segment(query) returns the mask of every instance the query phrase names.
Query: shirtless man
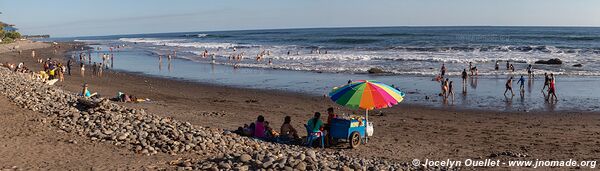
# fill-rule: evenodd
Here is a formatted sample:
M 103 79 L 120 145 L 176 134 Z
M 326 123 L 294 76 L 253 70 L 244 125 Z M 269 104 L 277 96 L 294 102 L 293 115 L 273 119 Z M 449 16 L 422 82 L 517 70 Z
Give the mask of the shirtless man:
M 547 73 L 544 73 L 545 78 L 544 85 L 541 91 L 542 91 L 543 94 L 545 94 L 544 89 L 545 91 L 547 87 L 549 88 L 550 83 L 550 79 Z
M 506 89 L 505 88 L 504 96 L 506 96 L 506 94 L 510 89 L 510 91 L 513 97 L 515 95 L 512 89 L 512 84 L 513 80 L 512 82 L 513 77 L 511 76 L 507 81 L 505 85 Z

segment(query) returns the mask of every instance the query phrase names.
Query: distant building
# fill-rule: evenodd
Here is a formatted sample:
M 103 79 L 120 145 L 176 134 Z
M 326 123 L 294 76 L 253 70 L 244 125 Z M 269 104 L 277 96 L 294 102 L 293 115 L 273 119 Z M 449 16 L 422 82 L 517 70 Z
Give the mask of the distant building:
M 12 26 L 7 26 L 3 27 L 3 30 L 7 32 L 15 31 L 19 30 L 18 29 Z
M 19 30 L 13 26 L 15 26 L 15 25 L 3 23 L 4 22 L 0 22 L 0 26 L 1 25 L 3 26 L 3 30 L 7 32 L 15 31 Z

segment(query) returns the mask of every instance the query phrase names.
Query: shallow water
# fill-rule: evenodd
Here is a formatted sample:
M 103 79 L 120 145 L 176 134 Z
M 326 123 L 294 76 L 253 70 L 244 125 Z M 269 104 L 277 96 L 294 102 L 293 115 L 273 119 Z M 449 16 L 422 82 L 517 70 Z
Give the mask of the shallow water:
M 545 102 L 541 89 L 543 85 L 543 77 L 537 77 L 526 81 L 524 93 L 522 97 L 518 91 L 517 78 L 514 82 L 515 96 L 511 98 L 503 96 L 505 81 L 509 75 L 492 75 L 473 77 L 469 78 L 466 87 L 467 93 L 463 94 L 461 80 L 457 75 L 450 78 L 454 83 L 455 101 L 445 102 L 437 95 L 440 91 L 440 83 L 434 81 L 428 76 L 402 75 L 378 75 L 343 73 L 326 73 L 258 68 L 236 68 L 226 65 L 209 64 L 202 62 L 196 62 L 180 58 L 175 58 L 170 61 L 164 56 L 160 62 L 158 56 L 147 51 L 133 48 L 126 48 L 114 53 L 114 62 L 113 69 L 130 72 L 138 72 L 144 74 L 169 78 L 183 79 L 193 81 L 237 87 L 263 89 L 273 89 L 303 93 L 320 96 L 328 93 L 333 87 L 345 84 L 349 80 L 371 79 L 399 87 L 406 95 L 404 103 L 447 108 L 486 109 L 504 111 L 600 111 L 600 78 L 592 76 L 582 77 L 565 76 L 565 77 L 558 76 L 556 82 L 557 94 L 560 100 L 554 104 Z M 94 61 L 101 62 L 97 52 L 92 52 Z M 102 47 L 106 49 L 105 45 L 95 45 L 91 47 Z M 104 50 L 99 53 L 110 53 Z

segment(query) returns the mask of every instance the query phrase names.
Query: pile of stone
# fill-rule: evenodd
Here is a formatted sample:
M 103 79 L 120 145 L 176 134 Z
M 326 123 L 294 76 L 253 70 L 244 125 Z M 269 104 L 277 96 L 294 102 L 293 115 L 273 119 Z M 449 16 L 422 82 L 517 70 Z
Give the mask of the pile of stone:
M 73 93 L 31 79 L 30 75 L 15 73 L 0 67 L 0 93 L 21 107 L 40 112 L 46 115 L 46 120 L 61 130 L 89 137 L 93 141 L 105 142 L 126 148 L 138 153 L 149 155 L 160 153 L 176 154 L 191 151 L 212 157 L 192 160 L 182 160 L 173 164 L 182 169 L 245 170 L 262 169 L 285 170 L 295 169 L 300 170 L 320 170 L 327 169 L 342 170 L 346 169 L 363 170 L 377 170 L 418 169 L 409 164 L 392 162 L 380 159 L 364 159 L 352 157 L 340 152 L 315 151 L 304 147 L 265 142 L 237 135 L 226 131 L 195 126 L 187 122 L 182 122 L 149 114 L 142 110 L 124 107 L 111 102 L 105 99 L 92 99 L 80 97 Z

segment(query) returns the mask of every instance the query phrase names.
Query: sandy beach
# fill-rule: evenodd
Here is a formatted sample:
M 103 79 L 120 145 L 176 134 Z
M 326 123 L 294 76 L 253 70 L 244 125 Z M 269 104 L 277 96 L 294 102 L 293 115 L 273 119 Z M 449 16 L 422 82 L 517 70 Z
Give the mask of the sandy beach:
M 344 145 L 324 150 L 330 151 L 342 151 L 353 156 L 368 158 L 376 157 L 401 162 L 409 162 L 415 159 L 426 160 L 469 159 L 532 160 L 556 160 L 563 159 L 586 160 L 597 160 L 600 149 L 600 114 L 587 112 L 504 112 L 473 110 L 452 110 L 401 104 L 393 108 L 381 110 L 381 114 L 373 114 L 369 119 L 375 123 L 375 133 L 368 143 L 356 149 L 349 149 Z M 113 97 L 119 91 L 150 99 L 150 102 L 138 103 L 118 103 L 125 106 L 141 109 L 157 115 L 191 123 L 198 126 L 232 130 L 244 124 L 253 122 L 258 115 L 264 115 L 269 122 L 276 127 L 282 124 L 284 116 L 291 116 L 293 125 L 299 130 L 315 111 L 324 112 L 327 107 L 337 107 L 337 113 L 348 113 L 352 112 L 333 103 L 327 98 L 280 91 L 235 88 L 169 79 L 150 77 L 139 74 L 107 71 L 103 77 L 99 78 L 88 75 L 84 78 L 80 77 L 78 69 L 74 69 L 73 76 L 65 76 L 65 82 L 56 83 L 56 87 L 73 92 L 79 92 L 84 81 L 90 85 L 90 90 L 98 93 L 105 97 Z M 3 117 L 2 128 L 1 152 L 6 155 L 0 158 L 0 168 L 9 168 L 13 167 L 38 170 L 66 169 L 79 170 L 91 168 L 110 169 L 130 167 L 135 168 L 169 168 L 168 162 L 180 158 L 203 158 L 202 154 L 187 154 L 176 156 L 161 154 L 150 156 L 143 156 L 113 145 L 93 142 L 86 138 L 72 133 L 61 132 L 49 125 L 39 121 L 43 117 L 35 112 L 21 109 L 2 97 L 0 103 Z M 41 70 L 41 64 L 35 63 L 30 50 L 23 50 L 22 56 L 15 52 L 5 52 L 0 54 L 0 62 L 16 63 L 23 61 L 33 70 Z M 37 56 L 45 58 L 62 59 L 66 51 L 75 49 L 73 44 L 61 44 L 58 54 L 53 54 L 54 46 L 36 50 Z M 24 144 L 27 148 L 15 148 Z

